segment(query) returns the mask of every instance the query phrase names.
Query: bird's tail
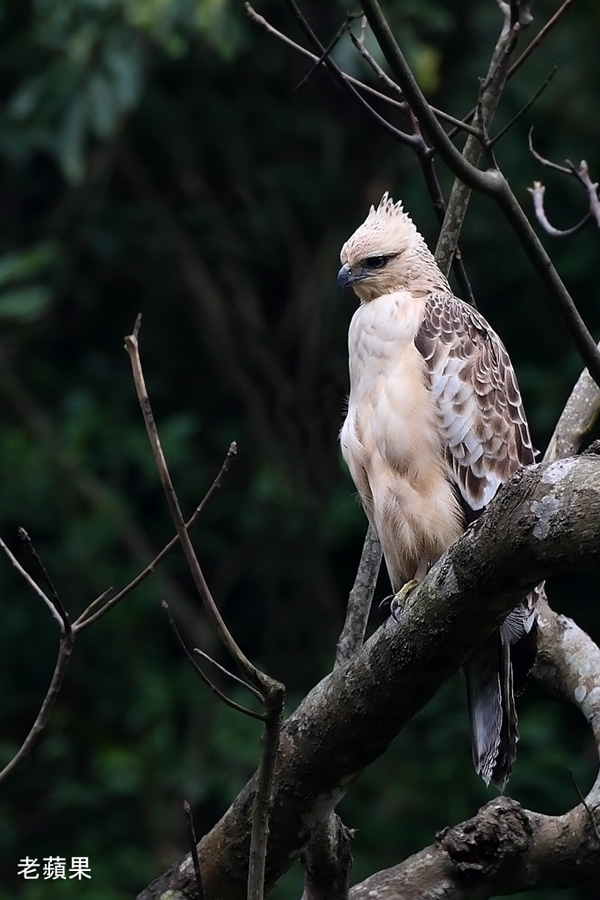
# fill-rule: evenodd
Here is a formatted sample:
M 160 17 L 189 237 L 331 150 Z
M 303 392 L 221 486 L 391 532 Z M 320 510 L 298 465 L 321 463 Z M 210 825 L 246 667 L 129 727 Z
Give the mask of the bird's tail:
M 515 697 L 523 688 L 535 659 L 536 643 L 535 618 L 529 615 L 530 601 L 515 609 L 505 621 L 483 644 L 472 653 L 464 666 L 471 728 L 472 757 L 475 768 L 487 785 L 492 781 L 502 792 L 508 780 L 516 755 L 516 748 L 519 737 Z

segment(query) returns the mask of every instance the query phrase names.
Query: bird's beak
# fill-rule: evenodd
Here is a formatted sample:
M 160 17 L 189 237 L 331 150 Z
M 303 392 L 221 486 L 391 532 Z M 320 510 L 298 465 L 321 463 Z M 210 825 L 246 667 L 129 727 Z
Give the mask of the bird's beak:
M 348 262 L 341 267 L 338 273 L 337 280 L 337 286 L 340 291 L 347 286 L 352 284 L 356 279 Z

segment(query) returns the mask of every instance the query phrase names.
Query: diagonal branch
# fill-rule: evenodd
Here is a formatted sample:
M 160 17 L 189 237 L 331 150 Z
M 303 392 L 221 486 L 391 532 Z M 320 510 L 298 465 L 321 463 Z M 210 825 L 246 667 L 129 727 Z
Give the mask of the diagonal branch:
M 24 757 L 28 755 L 39 735 L 45 728 L 49 720 L 61 688 L 71 656 L 75 635 L 73 631 L 69 630 L 61 633 L 57 659 L 51 681 L 46 694 L 32 728 L 17 752 L 6 766 L 0 772 L 0 783 L 4 780 Z
M 130 358 L 136 390 L 160 479 L 172 519 L 195 585 L 204 604 L 207 614 L 224 645 L 240 669 L 248 679 L 260 689 L 263 687 L 263 677 L 238 646 L 228 629 L 216 605 L 205 579 L 191 542 L 165 460 L 147 392 L 139 355 L 138 336 L 142 317 L 138 314 L 133 333 L 125 337 L 125 347 Z
M 174 621 L 170 610 L 167 603 L 163 600 L 161 605 L 167 616 L 168 621 L 180 647 L 183 651 L 190 664 L 206 686 L 223 702 L 229 707 L 250 717 L 265 721 L 265 716 L 245 707 L 231 699 L 212 682 L 197 663 L 188 649 Z
M 105 603 L 101 608 L 93 612 L 96 607 L 106 597 L 108 590 L 90 604 L 78 618 L 73 627 L 78 631 L 88 626 L 103 616 L 135 589 L 150 575 L 168 554 L 180 542 L 177 534 L 138 575 L 116 595 Z M 215 479 L 202 500 L 190 518 L 185 524 L 186 532 L 194 525 L 217 489 L 221 486 L 222 480 L 237 452 L 237 445 L 235 441 L 231 443 L 220 469 Z
M 3 540 L 0 537 L 0 549 L 2 549 L 14 567 L 28 584 L 47 606 L 51 614 L 59 624 L 61 629 L 61 633 L 66 633 L 71 630 L 68 618 L 64 612 L 65 619 L 52 601 L 32 578 L 20 564 Z
M 394 127 L 370 105 L 354 86 L 344 77 L 340 69 L 331 58 L 294 0 L 286 0 L 287 3 L 300 26 L 323 60 L 324 64 L 344 91 L 350 95 L 376 122 L 396 140 L 408 146 L 414 146 L 414 136 Z
M 252 795 L 248 816 L 251 826 L 247 863 L 246 900 L 264 900 L 266 854 L 272 801 L 272 789 L 277 759 L 285 696 L 285 687 L 256 668 L 245 655 L 229 631 L 217 607 L 207 584 L 189 536 L 165 460 L 144 379 L 139 352 L 138 338 L 142 314 L 138 314 L 132 334 L 125 337 L 125 347 L 130 359 L 136 391 L 164 493 L 191 574 L 208 616 L 224 645 L 245 677 L 259 691 L 265 710 L 264 718 L 265 728 L 256 782 Z M 191 855 L 182 868 L 186 870 L 194 863 Z M 248 715 L 255 715 L 251 711 L 245 710 Z M 193 867 L 194 879 L 197 871 Z
M 529 589 L 554 572 L 600 566 L 600 458 L 592 455 L 528 467 L 504 486 L 484 514 L 438 562 L 410 598 L 397 625 L 391 620 L 378 630 L 358 653 L 319 683 L 281 729 L 281 751 L 274 782 L 271 833 L 266 873 L 267 887 L 273 884 L 300 854 L 315 825 L 327 818 L 359 772 L 385 751 L 390 742 L 422 706 Z M 243 900 L 247 873 L 248 822 L 254 789 L 253 780 L 244 789 L 223 818 L 200 843 L 199 852 L 207 896 Z M 167 890 L 186 892 L 194 879 L 191 867 L 180 862 L 139 895 L 139 900 L 154 900 Z
M 470 188 L 492 198 L 501 210 L 562 318 L 576 348 L 595 381 L 600 385 L 600 354 L 571 297 L 504 176 L 496 169 L 482 171 L 469 163 L 456 148 L 443 130 L 422 93 L 384 17 L 377 0 L 362 0 L 362 6 L 372 30 L 403 93 L 421 124 L 427 132 L 434 148 L 453 173 Z

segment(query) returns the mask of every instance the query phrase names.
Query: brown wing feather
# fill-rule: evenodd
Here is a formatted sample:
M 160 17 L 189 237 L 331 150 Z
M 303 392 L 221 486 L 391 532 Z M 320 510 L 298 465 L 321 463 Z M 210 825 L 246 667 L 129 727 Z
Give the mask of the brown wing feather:
M 509 356 L 500 339 L 479 313 L 449 293 L 434 293 L 428 296 L 425 314 L 415 345 L 427 363 L 431 391 L 437 400 L 448 473 L 461 496 L 468 521 L 480 514 L 494 496 L 500 484 L 507 480 L 522 466 L 534 462 L 534 453 L 515 375 Z M 487 784 L 491 780 L 503 790 L 515 758 L 518 732 L 514 693 L 522 688 L 535 658 L 535 602 L 543 586 L 538 586 L 507 618 L 503 624 L 481 647 L 476 649 L 465 665 L 471 724 L 472 750 L 475 767 Z
M 472 511 L 479 512 L 489 503 L 501 483 L 509 479 L 521 466 L 534 462 L 534 454 L 515 374 L 508 354 L 499 337 L 478 312 L 451 294 L 436 293 L 429 295 L 424 319 L 414 344 L 428 364 L 431 390 L 438 403 L 450 477 L 456 484 L 464 501 Z

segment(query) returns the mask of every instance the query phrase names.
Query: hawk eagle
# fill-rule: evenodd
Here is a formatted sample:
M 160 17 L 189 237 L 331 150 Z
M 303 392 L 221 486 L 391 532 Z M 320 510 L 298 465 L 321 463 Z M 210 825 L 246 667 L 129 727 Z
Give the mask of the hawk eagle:
M 534 453 L 513 367 L 504 345 L 485 319 L 474 309 L 453 295 L 448 282 L 408 214 L 386 194 L 342 248 L 338 285 L 351 285 L 361 301 L 349 328 L 350 391 L 347 414 L 340 435 L 342 452 L 368 516 L 378 534 L 394 592 L 412 580 L 420 581 L 434 562 L 485 508 L 501 485 L 522 466 L 534 462 Z M 518 735 L 514 693 L 522 687 L 535 656 L 536 590 L 515 609 L 489 639 L 473 652 L 465 665 L 474 767 L 488 785 L 491 780 L 503 790 L 515 758 Z

